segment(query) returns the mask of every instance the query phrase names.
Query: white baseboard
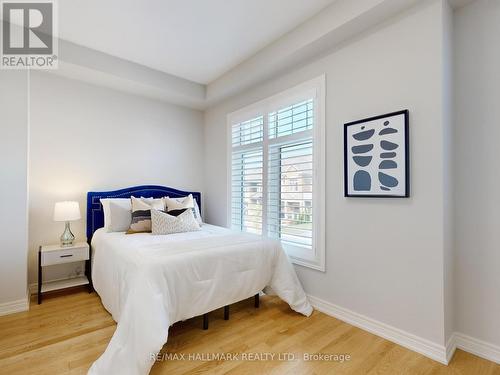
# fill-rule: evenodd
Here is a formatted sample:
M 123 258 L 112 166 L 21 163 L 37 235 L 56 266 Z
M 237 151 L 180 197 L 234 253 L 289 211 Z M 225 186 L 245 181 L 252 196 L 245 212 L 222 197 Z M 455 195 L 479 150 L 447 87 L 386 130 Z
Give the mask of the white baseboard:
M 319 311 L 379 336 L 432 359 L 446 365 L 448 364 L 453 351 L 450 346 L 450 352 L 443 346 L 430 341 L 373 319 L 344 308 L 338 306 L 313 296 L 308 296 L 313 307 Z M 450 340 L 450 345 L 453 345 L 453 340 Z
M 500 364 L 500 346 L 495 345 L 475 338 L 469 336 L 461 333 L 454 333 L 456 348 L 460 349 L 465 351 L 496 363 Z
M 447 364 L 449 364 L 450 363 L 457 348 L 456 343 L 456 333 L 453 333 L 449 339 L 446 345 L 446 356 Z
M 28 295 L 23 299 L 9 302 L 1 304 L 0 305 L 0 316 L 21 312 L 29 310 L 29 295 Z

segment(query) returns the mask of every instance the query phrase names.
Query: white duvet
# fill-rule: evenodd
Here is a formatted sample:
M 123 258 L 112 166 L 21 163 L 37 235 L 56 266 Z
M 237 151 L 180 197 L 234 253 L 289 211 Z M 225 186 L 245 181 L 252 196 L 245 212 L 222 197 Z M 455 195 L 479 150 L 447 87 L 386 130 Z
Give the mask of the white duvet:
M 147 374 L 154 363 L 154 355 L 159 352 L 167 340 L 169 326 L 176 322 L 194 317 L 249 297 L 266 288 L 270 288 L 294 310 L 309 317 L 312 309 L 292 266 L 278 241 L 263 239 L 257 236 L 235 232 L 219 227 L 204 224 L 201 231 L 161 236 L 142 234 L 126 235 L 122 233 L 108 233 L 101 229 L 95 232 L 92 240 L 93 262 L 92 276 L 95 289 L 100 296 L 103 304 L 118 324 L 115 332 L 105 352 L 90 368 L 89 374 L 107 375 L 112 374 Z

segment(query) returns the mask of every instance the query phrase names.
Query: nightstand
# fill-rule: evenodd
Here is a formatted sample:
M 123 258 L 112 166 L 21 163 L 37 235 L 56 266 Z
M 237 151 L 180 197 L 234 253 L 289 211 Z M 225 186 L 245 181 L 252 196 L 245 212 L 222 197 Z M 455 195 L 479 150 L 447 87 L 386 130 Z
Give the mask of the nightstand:
M 88 285 L 90 294 L 93 290 L 91 279 L 91 252 L 88 244 L 84 242 L 76 243 L 71 246 L 52 245 L 46 246 L 40 246 L 38 258 L 38 304 L 41 304 L 43 293 L 83 285 Z M 76 262 L 85 261 L 85 274 L 79 277 L 53 281 L 44 283 L 42 280 L 43 267 Z

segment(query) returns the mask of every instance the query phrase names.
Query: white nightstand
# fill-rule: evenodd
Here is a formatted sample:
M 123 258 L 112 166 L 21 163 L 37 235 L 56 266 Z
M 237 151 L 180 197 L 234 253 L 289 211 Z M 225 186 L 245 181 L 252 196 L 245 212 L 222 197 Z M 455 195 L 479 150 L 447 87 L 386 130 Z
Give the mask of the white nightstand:
M 85 285 L 89 285 L 89 294 L 93 291 L 91 280 L 91 255 L 89 246 L 86 242 L 81 242 L 73 245 L 64 247 L 60 245 L 56 245 L 40 246 L 39 250 L 38 265 L 38 304 L 42 303 L 42 294 L 46 292 L 58 290 L 78 286 Z M 79 277 L 54 281 L 42 283 L 42 277 L 43 267 L 68 263 L 78 262 L 85 261 L 85 274 Z

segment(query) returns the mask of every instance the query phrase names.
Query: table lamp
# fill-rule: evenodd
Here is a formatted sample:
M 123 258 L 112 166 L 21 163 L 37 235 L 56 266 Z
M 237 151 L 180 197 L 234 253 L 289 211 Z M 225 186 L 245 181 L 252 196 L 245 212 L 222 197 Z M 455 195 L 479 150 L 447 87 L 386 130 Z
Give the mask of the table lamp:
M 54 215 L 53 219 L 57 222 L 65 222 L 65 229 L 63 233 L 60 238 L 61 244 L 63 246 L 72 246 L 75 237 L 74 236 L 70 229 L 70 222 L 79 220 L 81 217 L 79 203 L 75 201 L 64 201 L 55 203 L 54 211 Z

